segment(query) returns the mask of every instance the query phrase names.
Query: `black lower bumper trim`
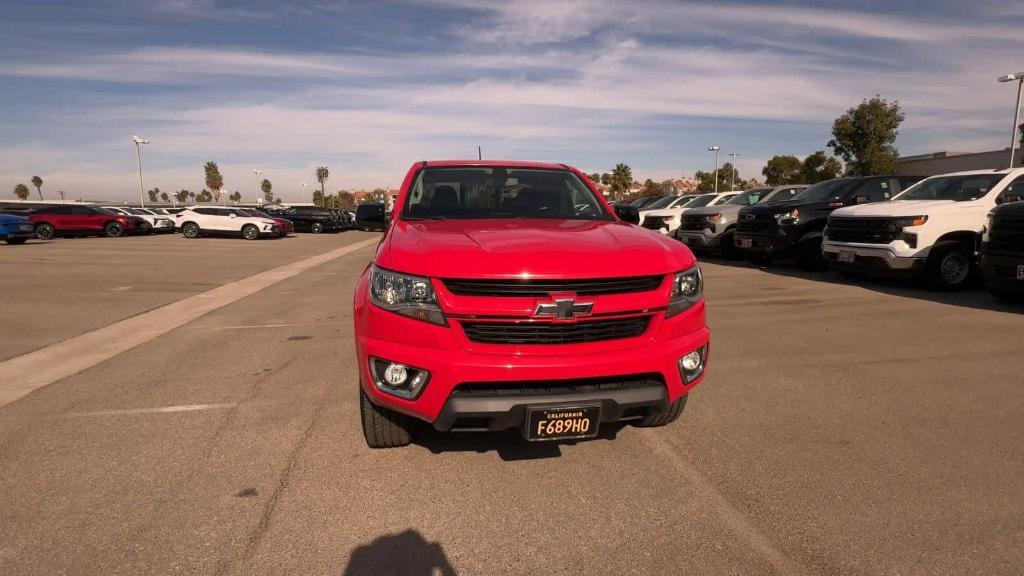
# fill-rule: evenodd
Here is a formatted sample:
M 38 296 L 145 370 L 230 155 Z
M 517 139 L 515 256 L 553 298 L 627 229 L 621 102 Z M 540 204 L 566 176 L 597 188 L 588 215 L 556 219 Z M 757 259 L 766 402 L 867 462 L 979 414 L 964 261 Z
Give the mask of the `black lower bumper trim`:
M 435 429 L 443 431 L 494 431 L 521 427 L 526 417 L 527 408 L 532 406 L 587 405 L 601 404 L 601 422 L 640 418 L 668 410 L 667 392 L 663 381 L 651 379 L 638 383 L 631 381 L 629 386 L 619 387 L 581 387 L 575 390 L 568 388 L 562 391 L 548 389 L 525 394 L 519 383 L 508 383 L 511 393 L 501 394 L 501 383 L 495 383 L 496 393 L 475 395 L 451 395 L 433 425 Z

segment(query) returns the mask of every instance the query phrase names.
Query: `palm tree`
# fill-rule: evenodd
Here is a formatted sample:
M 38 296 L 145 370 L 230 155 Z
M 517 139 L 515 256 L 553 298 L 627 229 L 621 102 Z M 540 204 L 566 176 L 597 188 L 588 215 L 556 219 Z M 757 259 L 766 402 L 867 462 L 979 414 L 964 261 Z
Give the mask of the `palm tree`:
M 260 185 L 260 188 L 264 196 L 264 200 L 268 203 L 273 202 L 272 187 L 272 183 L 267 179 L 263 179 Z
M 38 195 L 40 200 L 44 199 L 41 194 L 41 188 L 43 181 L 38 175 L 34 175 L 31 180 L 32 185 L 36 187 Z
M 24 183 L 18 183 L 14 188 L 14 193 L 16 197 L 20 200 L 26 200 L 29 195 L 29 189 Z
M 158 197 L 160 192 L 159 188 L 155 188 L 148 191 L 147 192 L 150 202 L 154 203 L 157 202 Z
M 242 196 L 240 192 L 238 191 L 234 191 L 229 197 L 229 198 L 232 202 L 236 204 L 241 200 Z
M 329 177 L 329 169 L 325 166 L 321 166 L 316 169 L 315 174 L 316 179 L 318 180 L 321 186 L 321 197 L 324 193 L 324 188 L 325 182 Z
M 223 186 L 223 178 L 216 162 L 210 161 L 204 165 L 205 182 L 207 187 L 213 191 L 212 198 L 215 201 L 219 201 L 220 195 L 220 191 Z
M 191 193 L 187 189 L 183 189 L 173 194 L 175 198 L 176 202 L 185 203 L 189 198 Z
M 197 196 L 195 192 L 191 192 L 191 191 L 187 194 L 190 201 L 195 201 L 195 200 Z
M 161 191 L 160 196 L 161 201 L 165 203 L 169 202 L 169 196 L 166 192 L 162 192 Z
M 611 175 L 611 186 L 616 195 L 616 199 L 620 199 L 628 190 L 633 181 L 631 169 L 629 166 L 623 163 L 619 163 L 615 167 Z
M 60 198 L 62 203 L 64 202 L 66 193 L 66 192 L 62 190 L 57 192 Z

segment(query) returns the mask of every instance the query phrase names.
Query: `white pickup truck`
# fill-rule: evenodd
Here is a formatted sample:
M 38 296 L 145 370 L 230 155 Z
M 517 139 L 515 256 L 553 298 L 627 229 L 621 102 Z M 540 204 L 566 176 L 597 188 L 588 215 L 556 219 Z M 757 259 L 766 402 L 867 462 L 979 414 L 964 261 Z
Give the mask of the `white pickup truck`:
M 1021 196 L 1024 192 L 1024 168 L 961 172 L 930 177 L 917 183 L 889 201 L 837 209 L 830 215 L 823 242 L 823 256 L 829 266 L 844 273 L 891 274 L 908 274 L 921 277 L 934 289 L 953 290 L 966 286 L 976 268 L 976 256 L 989 211 L 995 207 L 999 196 Z

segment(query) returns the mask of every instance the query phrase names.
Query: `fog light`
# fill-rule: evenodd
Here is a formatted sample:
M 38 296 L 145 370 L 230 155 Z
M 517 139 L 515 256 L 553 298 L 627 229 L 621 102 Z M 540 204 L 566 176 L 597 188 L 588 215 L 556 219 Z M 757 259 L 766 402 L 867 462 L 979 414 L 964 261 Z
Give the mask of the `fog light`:
M 707 347 L 706 345 L 685 355 L 678 360 L 678 364 L 681 376 L 684 384 L 688 384 L 696 380 L 703 372 L 705 366 Z
M 382 392 L 405 399 L 414 399 L 419 396 L 431 376 L 428 371 L 385 359 L 370 357 L 369 362 L 370 371 L 375 387 Z
M 407 372 L 406 367 L 400 364 L 392 363 L 385 368 L 384 379 L 390 386 L 397 387 L 406 381 L 408 375 Z

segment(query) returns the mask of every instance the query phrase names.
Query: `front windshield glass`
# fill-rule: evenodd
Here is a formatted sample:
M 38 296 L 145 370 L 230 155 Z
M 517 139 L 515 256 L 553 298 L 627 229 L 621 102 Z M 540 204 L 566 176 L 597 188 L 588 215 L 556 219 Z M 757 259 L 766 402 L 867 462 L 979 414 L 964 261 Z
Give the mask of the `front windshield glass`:
M 667 207 L 679 197 L 673 196 L 666 196 L 642 207 L 646 210 L 649 209 L 658 209 Z
M 697 208 L 706 206 L 710 203 L 715 199 L 717 195 L 712 193 L 713 194 L 706 194 L 695 197 L 695 198 L 684 206 L 687 208 Z
M 133 215 L 151 215 L 151 214 L 143 210 L 135 208 L 124 208 L 127 212 Z
M 807 188 L 792 199 L 803 201 L 820 202 L 832 200 L 842 200 L 843 195 L 856 184 L 857 180 L 850 178 L 839 178 L 818 183 Z
M 1007 175 L 995 174 L 981 174 L 933 177 L 923 180 L 911 187 L 894 199 L 896 200 L 941 200 L 964 201 L 975 200 L 984 196 L 996 186 Z
M 777 192 L 773 194 L 770 194 L 759 202 L 761 204 L 772 204 L 792 199 L 803 190 L 788 188 L 790 189 L 781 189 Z
M 747 206 L 759 203 L 764 197 L 768 193 L 773 189 L 770 188 L 755 188 L 743 192 L 735 196 L 724 204 L 733 205 Z
M 538 218 L 596 220 L 613 220 L 597 198 L 575 174 L 567 170 L 467 166 L 427 168 L 419 172 L 405 201 L 402 218 L 406 220 L 433 219 Z

